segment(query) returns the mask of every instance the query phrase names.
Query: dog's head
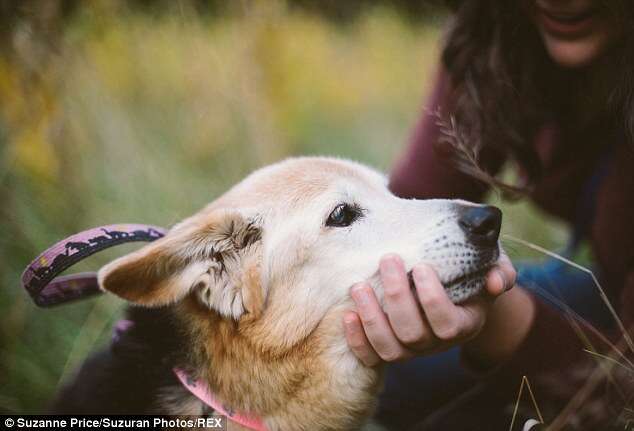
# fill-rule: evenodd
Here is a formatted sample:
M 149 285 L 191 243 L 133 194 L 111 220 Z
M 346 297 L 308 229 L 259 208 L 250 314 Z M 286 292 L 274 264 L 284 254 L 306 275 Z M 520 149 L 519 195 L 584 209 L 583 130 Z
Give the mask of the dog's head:
M 99 273 L 100 287 L 134 303 L 147 306 L 159 306 L 177 302 L 186 297 L 194 298 L 200 306 L 217 316 L 265 329 L 270 347 L 289 347 L 308 336 L 330 312 L 350 307 L 349 288 L 357 282 L 373 278 L 378 297 L 382 298 L 382 289 L 376 276 L 379 259 L 387 253 L 398 253 L 408 269 L 422 261 L 434 267 L 452 299 L 457 302 L 469 298 L 482 287 L 485 272 L 495 261 L 499 255 L 498 237 L 501 219 L 499 210 L 461 201 L 439 200 L 407 200 L 398 198 L 388 191 L 385 177 L 366 167 L 352 162 L 325 158 L 300 158 L 285 161 L 257 171 L 198 213 L 173 227 L 166 236 L 105 266 Z

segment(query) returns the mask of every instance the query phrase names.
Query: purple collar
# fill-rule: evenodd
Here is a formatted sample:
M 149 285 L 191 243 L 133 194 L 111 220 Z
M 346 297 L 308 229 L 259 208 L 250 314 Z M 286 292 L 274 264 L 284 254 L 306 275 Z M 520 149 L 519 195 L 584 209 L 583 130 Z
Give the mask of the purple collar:
M 142 224 L 118 224 L 98 227 L 75 234 L 55 244 L 43 252 L 27 266 L 21 277 L 22 285 L 31 296 L 36 305 L 43 307 L 51 306 L 87 297 L 101 292 L 98 285 L 96 272 L 88 272 L 56 277 L 61 273 L 86 257 L 110 247 L 126 243 L 143 241 L 150 242 L 163 237 L 166 232 L 165 228 Z

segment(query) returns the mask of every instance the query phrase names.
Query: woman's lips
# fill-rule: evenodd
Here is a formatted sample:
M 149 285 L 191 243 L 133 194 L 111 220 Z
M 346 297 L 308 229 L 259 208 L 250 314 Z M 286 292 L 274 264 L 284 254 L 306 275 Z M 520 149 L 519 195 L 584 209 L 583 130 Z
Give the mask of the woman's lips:
M 592 31 L 599 17 L 598 9 L 592 9 L 577 13 L 573 13 L 554 11 L 541 7 L 537 5 L 536 10 L 536 14 L 545 31 L 555 36 L 568 39 L 573 39 L 585 36 Z

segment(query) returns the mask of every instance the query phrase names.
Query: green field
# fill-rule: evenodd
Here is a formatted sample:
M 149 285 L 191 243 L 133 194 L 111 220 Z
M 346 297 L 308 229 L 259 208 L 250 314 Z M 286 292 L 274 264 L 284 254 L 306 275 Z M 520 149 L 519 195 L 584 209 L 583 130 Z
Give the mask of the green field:
M 123 302 L 107 296 L 53 309 L 37 309 L 19 286 L 19 275 L 26 264 L 45 247 L 77 231 L 98 225 L 122 222 L 140 222 L 168 226 L 200 208 L 253 169 L 289 156 L 312 154 L 341 156 L 361 161 L 387 171 L 403 147 L 419 114 L 438 59 L 442 17 L 413 22 L 387 8 L 373 8 L 345 26 L 286 7 L 280 2 L 254 2 L 252 8 L 219 16 L 201 15 L 185 7 L 150 13 L 92 3 L 64 23 L 55 41 L 40 41 L 23 29 L 15 30 L 14 55 L 0 56 L 0 266 L 0 412 L 39 412 L 62 382 L 91 350 L 108 340 L 111 324 L 121 312 Z M 567 233 L 560 226 L 524 204 L 505 204 L 505 231 L 549 247 L 561 246 Z M 134 247 L 124 247 L 88 261 L 81 269 L 96 269 L 108 259 Z M 512 245 L 509 252 L 514 257 L 527 257 L 527 251 Z

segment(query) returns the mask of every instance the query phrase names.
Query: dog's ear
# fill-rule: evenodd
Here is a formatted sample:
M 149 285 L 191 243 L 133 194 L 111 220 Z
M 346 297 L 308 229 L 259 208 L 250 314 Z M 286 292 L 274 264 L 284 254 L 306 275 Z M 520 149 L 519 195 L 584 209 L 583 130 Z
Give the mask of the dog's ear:
M 160 306 L 178 301 L 191 292 L 195 292 L 204 304 L 225 316 L 237 319 L 246 311 L 255 311 L 263 300 L 259 277 L 259 245 L 262 233 L 257 217 L 247 217 L 238 211 L 228 210 L 218 210 L 213 213 L 189 219 L 174 228 L 164 237 L 134 252 L 113 261 L 102 268 L 98 275 L 100 287 L 136 304 L 148 306 Z

